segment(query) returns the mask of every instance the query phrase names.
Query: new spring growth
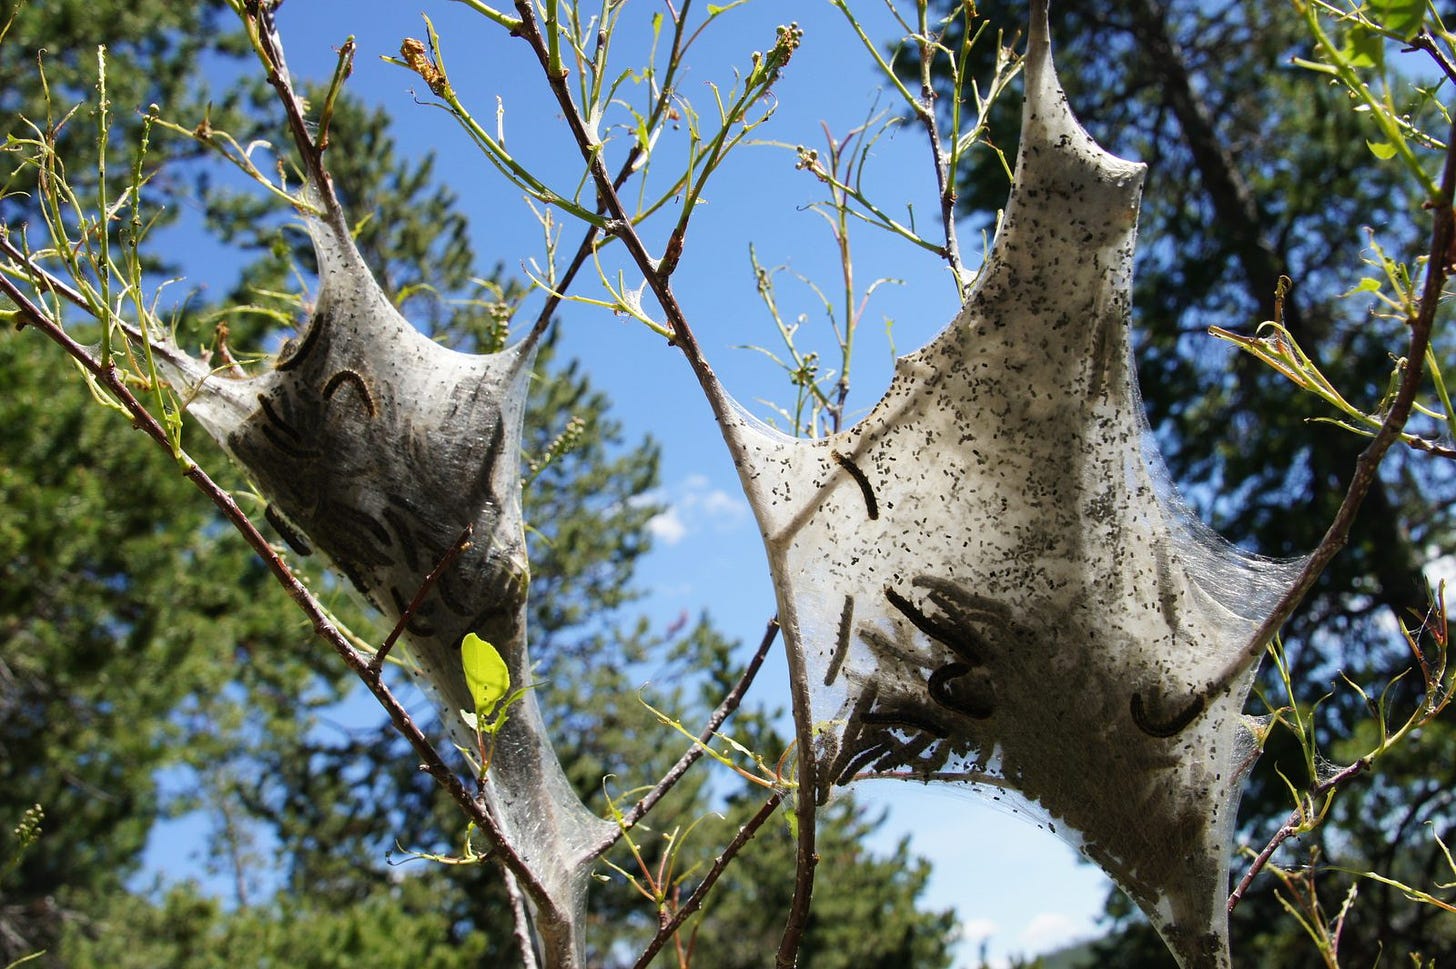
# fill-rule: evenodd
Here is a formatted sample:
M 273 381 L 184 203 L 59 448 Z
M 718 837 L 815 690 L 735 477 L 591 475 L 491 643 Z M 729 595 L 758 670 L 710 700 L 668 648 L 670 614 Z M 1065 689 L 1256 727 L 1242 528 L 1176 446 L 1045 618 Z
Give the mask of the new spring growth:
M 574 450 L 581 442 L 587 433 L 587 423 L 579 416 L 572 416 L 559 436 L 551 442 L 539 458 L 530 462 L 528 469 L 528 481 L 534 481 L 548 465 L 561 456 Z
M 799 144 L 796 148 L 797 160 L 795 166 L 795 170 L 808 171 L 814 174 L 821 182 L 829 183 L 830 179 L 826 170 L 819 162 L 819 151 Z
M 803 32 L 796 22 L 789 25 L 776 27 L 777 40 L 766 57 L 761 52 L 755 52 L 752 56 L 753 66 L 747 80 L 748 86 L 761 85 L 769 88 L 777 81 L 780 73 L 789 62 L 802 40 Z
M 468 687 L 475 705 L 475 711 L 461 711 L 466 722 L 477 731 L 493 732 L 500 725 L 489 722 L 510 689 L 510 675 L 505 661 L 494 646 L 472 632 L 464 637 L 461 646 L 462 663 Z

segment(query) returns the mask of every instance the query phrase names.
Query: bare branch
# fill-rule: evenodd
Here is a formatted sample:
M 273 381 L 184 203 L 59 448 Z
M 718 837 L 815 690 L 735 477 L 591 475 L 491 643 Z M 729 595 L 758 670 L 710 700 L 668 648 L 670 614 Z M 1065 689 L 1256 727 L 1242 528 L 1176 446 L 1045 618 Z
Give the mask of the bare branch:
M 634 964 L 633 969 L 645 969 L 667 941 L 678 931 L 684 921 L 698 910 L 718 879 L 731 861 L 764 824 L 782 801 L 784 793 L 776 791 L 767 800 L 718 857 L 702 881 L 689 898 L 660 929 Z
M 1243 898 L 1256 875 L 1265 867 L 1274 853 L 1284 842 L 1305 830 L 1308 813 L 1303 806 L 1295 809 L 1256 856 L 1229 897 L 1226 910 L 1231 914 Z M 1369 769 L 1371 761 L 1367 758 L 1361 758 L 1312 787 L 1305 798 L 1306 803 L 1333 793 L 1350 780 Z
M 717 731 L 738 707 L 754 680 L 779 630 L 777 618 L 770 620 L 758 648 L 735 685 L 728 692 L 709 718 L 698 739 L 663 776 L 649 793 L 623 815 L 617 830 L 594 849 L 593 854 L 600 856 L 608 850 L 655 806 L 702 756 L 705 745 L 711 742 Z
M 369 672 L 377 678 L 389 653 L 440 577 L 460 555 L 470 547 L 470 538 L 473 531 L 473 523 L 467 523 L 454 544 L 447 550 L 421 584 L 369 664 Z
M 514 875 L 510 870 L 505 870 L 504 875 L 505 888 L 511 905 L 515 938 L 522 956 L 522 969 L 538 969 L 530 918 L 524 897 Z
M 915 112 L 926 131 L 932 152 L 945 239 L 944 256 L 959 287 L 963 285 L 963 269 L 956 228 L 956 210 L 957 196 L 954 179 L 955 173 L 949 170 L 950 156 L 943 148 L 935 107 L 936 93 L 933 81 L 933 71 L 936 48 L 929 33 L 928 4 L 922 2 L 919 6 L 919 33 L 916 39 L 920 54 L 921 95 Z

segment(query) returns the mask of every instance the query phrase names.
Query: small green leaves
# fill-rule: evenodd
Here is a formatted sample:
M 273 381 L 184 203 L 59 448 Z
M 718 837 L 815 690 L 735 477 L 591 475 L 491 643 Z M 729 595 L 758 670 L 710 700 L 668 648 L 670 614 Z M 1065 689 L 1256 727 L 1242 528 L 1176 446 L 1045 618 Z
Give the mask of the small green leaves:
M 1349 28 L 1340 52 L 1349 65 L 1357 70 L 1384 69 L 1385 38 L 1373 28 L 1358 24 Z
M 475 704 L 474 716 L 478 729 L 484 729 L 484 722 L 494 714 L 499 703 L 507 694 L 510 688 L 510 675 L 504 659 L 493 645 L 470 632 L 464 638 L 461 645 L 462 662 L 467 684 Z

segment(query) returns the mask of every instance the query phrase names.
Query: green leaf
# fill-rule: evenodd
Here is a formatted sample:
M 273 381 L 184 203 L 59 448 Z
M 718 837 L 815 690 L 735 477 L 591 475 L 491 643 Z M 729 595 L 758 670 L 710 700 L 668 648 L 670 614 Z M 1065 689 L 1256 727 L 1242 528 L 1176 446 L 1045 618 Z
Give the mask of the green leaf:
M 1388 160 L 1394 157 L 1396 153 L 1396 148 L 1390 142 L 1376 142 L 1367 140 L 1367 146 L 1373 155 L 1380 160 Z
M 1377 68 L 1383 65 L 1383 60 L 1385 40 L 1382 36 L 1366 27 L 1357 25 L 1350 28 L 1346 36 L 1341 54 L 1346 58 L 1351 66 L 1357 69 L 1366 69 Z
M 496 648 L 472 632 L 464 637 L 461 646 L 462 663 L 468 686 L 476 705 L 477 720 L 484 720 L 492 715 L 500 701 L 510 689 L 510 675 L 505 662 Z
M 1409 39 L 1415 35 L 1422 26 L 1427 8 L 1426 0 L 1368 0 L 1366 6 L 1368 15 L 1372 21 L 1403 39 Z

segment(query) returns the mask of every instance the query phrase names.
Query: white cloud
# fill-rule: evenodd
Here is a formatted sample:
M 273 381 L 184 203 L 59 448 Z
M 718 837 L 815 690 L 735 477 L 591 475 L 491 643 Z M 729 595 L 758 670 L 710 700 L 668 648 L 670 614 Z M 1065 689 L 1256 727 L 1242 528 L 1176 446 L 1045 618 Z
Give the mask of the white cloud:
M 1079 940 L 1085 929 L 1076 919 L 1061 913 L 1044 912 L 1034 916 L 1019 935 L 1019 942 L 1034 954 L 1044 954 Z
M 687 534 L 687 527 L 680 517 L 676 506 L 671 506 L 649 520 L 646 527 L 654 539 L 668 545 L 674 545 L 681 541 Z
M 700 503 L 704 511 L 710 516 L 716 519 L 731 519 L 735 521 L 743 516 L 748 510 L 744 500 L 721 489 L 713 489 L 702 494 Z
M 992 969 L 1005 969 L 1009 962 L 1004 955 L 993 955 L 990 950 L 991 946 L 990 941 L 999 930 L 999 926 L 993 919 L 984 917 L 975 917 L 961 923 L 958 944 L 958 965 L 963 969 L 986 966 Z
M 667 503 L 666 509 L 649 521 L 648 528 L 655 539 L 667 545 L 678 544 L 690 535 L 708 530 L 722 532 L 736 527 L 748 518 L 749 510 L 745 500 L 728 490 L 714 487 L 707 476 L 695 473 L 687 476 L 673 489 L 661 489 L 635 499 L 639 502 Z

